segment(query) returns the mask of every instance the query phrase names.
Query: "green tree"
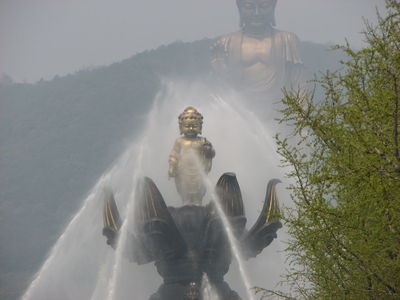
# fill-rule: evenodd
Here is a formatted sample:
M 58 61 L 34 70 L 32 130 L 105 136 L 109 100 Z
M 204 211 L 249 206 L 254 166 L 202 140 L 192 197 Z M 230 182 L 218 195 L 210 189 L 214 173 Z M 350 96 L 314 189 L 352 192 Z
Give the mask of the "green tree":
M 307 299 L 400 299 L 400 112 L 400 3 L 395 0 L 386 0 L 387 12 L 384 17 L 378 16 L 377 26 L 367 22 L 364 35 L 367 46 L 359 51 L 352 50 L 348 44 L 340 48 L 349 56 L 341 72 L 327 73 L 317 82 L 326 92 L 323 100 L 313 98 L 312 93 L 285 91 L 282 122 L 292 127 L 294 131 L 284 139 L 277 136 L 279 150 L 284 162 L 291 170 L 288 175 L 294 181 L 290 188 L 295 207 L 287 209 L 284 218 L 291 236 L 288 248 L 290 266 L 287 278 L 292 285 L 293 297 Z

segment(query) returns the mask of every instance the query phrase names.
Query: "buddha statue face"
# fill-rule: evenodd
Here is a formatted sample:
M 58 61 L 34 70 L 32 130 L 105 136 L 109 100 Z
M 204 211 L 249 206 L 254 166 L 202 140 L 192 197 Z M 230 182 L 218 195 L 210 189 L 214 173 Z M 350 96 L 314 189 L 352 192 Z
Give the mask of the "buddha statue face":
M 194 138 L 195 137 L 201 133 L 202 127 L 198 122 L 194 122 L 186 121 L 188 122 L 184 122 L 181 127 L 181 133 L 186 137 Z
M 275 25 L 275 19 L 274 14 L 277 0 L 237 0 L 237 5 L 239 10 L 241 27 L 245 30 L 250 31 L 258 32 L 267 28 Z
M 178 117 L 179 123 L 180 133 L 184 135 L 186 137 L 193 138 L 200 134 L 201 134 L 202 128 L 203 116 L 193 107 L 187 107 L 184 111 L 184 112 L 180 114 L 179 119 Z

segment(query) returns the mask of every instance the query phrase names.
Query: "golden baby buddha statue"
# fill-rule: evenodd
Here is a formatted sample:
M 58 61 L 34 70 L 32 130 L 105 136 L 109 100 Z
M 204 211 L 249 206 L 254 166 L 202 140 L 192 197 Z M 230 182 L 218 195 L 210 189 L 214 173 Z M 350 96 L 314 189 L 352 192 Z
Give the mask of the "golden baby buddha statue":
M 212 160 L 215 155 L 215 151 L 209 141 L 204 137 L 199 136 L 202 131 L 203 116 L 193 107 L 188 107 L 178 116 L 180 133 L 184 136 L 176 140 L 169 157 L 169 169 L 168 176 L 174 178 L 177 190 L 183 201 L 183 205 L 201 205 L 204 196 L 206 192 L 206 188 L 203 180 L 203 176 L 209 173 L 212 167 Z

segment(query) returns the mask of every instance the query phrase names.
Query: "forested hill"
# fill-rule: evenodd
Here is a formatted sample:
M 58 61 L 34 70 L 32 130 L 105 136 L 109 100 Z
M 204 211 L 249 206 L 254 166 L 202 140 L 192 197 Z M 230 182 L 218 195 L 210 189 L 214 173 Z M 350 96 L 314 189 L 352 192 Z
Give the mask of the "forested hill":
M 167 76 L 195 79 L 206 76 L 210 71 L 210 47 L 213 40 L 206 39 L 190 43 L 177 42 L 154 50 L 144 52 L 109 66 L 80 71 L 75 74 L 30 84 L 0 83 L 0 270 L 0 299 L 16 299 L 26 287 L 31 277 L 39 267 L 71 216 L 76 210 L 87 192 L 118 155 L 125 144 L 139 129 L 156 93 L 159 89 L 161 78 Z M 338 52 L 327 51 L 328 46 L 303 42 L 302 47 L 304 60 L 309 76 L 318 71 L 337 68 L 337 62 L 341 56 Z

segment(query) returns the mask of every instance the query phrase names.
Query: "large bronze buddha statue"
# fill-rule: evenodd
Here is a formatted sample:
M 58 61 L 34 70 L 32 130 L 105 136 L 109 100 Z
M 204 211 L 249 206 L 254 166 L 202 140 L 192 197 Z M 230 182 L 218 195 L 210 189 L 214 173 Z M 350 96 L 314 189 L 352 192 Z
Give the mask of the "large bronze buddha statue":
M 215 73 L 216 73 L 248 96 L 265 99 L 269 95 L 275 98 L 283 87 L 296 87 L 303 82 L 303 63 L 300 52 L 298 39 L 293 33 L 275 30 L 275 9 L 277 0 L 236 0 L 239 11 L 241 29 L 233 33 L 221 36 L 213 47 L 214 57 L 212 62 Z

